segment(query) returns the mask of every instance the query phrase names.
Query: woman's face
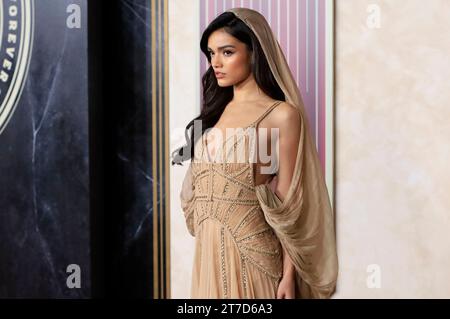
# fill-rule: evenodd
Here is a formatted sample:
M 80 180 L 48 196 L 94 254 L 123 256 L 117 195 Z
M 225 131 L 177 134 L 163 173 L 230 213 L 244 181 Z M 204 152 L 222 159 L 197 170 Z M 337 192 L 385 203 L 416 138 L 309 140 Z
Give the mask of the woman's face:
M 235 85 L 247 79 L 251 72 L 251 68 L 250 64 L 251 58 L 251 53 L 245 44 L 226 32 L 224 29 L 218 29 L 209 36 L 208 43 L 208 49 L 211 59 L 211 65 L 215 73 L 219 86 L 224 87 Z M 217 74 L 218 71 L 222 74 Z

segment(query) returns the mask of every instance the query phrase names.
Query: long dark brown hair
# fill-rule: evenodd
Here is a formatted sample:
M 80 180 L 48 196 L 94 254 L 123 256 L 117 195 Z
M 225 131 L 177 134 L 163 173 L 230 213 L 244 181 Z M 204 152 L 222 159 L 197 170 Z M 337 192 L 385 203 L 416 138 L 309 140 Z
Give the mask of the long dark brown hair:
M 172 165 L 177 164 L 182 166 L 182 162 L 194 157 L 194 145 L 207 129 L 212 128 L 218 121 L 226 106 L 233 99 L 233 86 L 225 87 L 220 87 L 217 82 L 211 63 L 211 58 L 208 52 L 207 48 L 209 36 L 216 30 L 223 28 L 226 32 L 245 44 L 252 55 L 252 62 L 251 70 L 258 86 L 264 93 L 274 99 L 278 100 L 285 101 L 285 97 L 283 92 L 276 81 L 271 71 L 264 53 L 256 36 L 248 26 L 231 12 L 224 12 L 213 20 L 203 32 L 200 43 L 200 48 L 207 58 L 210 66 L 202 77 L 203 99 L 201 113 L 186 126 L 185 135 L 187 144 L 175 150 L 172 154 Z M 194 121 L 201 121 L 201 132 L 194 132 Z

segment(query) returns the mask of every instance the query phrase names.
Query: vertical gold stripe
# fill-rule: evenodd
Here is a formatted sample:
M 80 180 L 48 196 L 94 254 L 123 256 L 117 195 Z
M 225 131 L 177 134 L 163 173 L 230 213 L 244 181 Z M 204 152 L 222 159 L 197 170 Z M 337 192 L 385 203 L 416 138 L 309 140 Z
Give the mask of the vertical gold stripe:
M 158 238 L 157 225 L 158 220 L 157 215 L 157 205 L 156 176 L 157 172 L 156 167 L 156 119 L 156 106 L 155 83 L 156 78 L 155 71 L 155 23 L 155 5 L 154 0 L 150 0 L 151 6 L 151 33 L 152 37 L 151 42 L 151 56 L 152 74 L 151 78 L 152 84 L 152 150 L 152 167 L 153 189 L 152 206 L 153 204 L 153 285 L 154 299 L 159 299 L 158 274 L 158 247 L 157 242 Z
M 168 89 L 169 83 L 169 76 L 168 71 L 169 67 L 168 60 L 169 59 L 168 50 L 169 35 L 168 32 L 168 1 L 164 0 L 164 27 L 165 41 L 164 45 L 165 63 L 164 67 L 165 81 L 164 80 L 165 89 L 164 93 L 165 97 L 164 113 L 165 115 L 165 130 L 164 134 L 166 147 L 165 158 L 166 167 L 165 174 L 166 181 L 165 188 L 165 195 L 166 210 L 165 214 L 166 218 L 166 227 L 165 231 L 166 239 L 166 248 L 165 246 L 166 254 L 166 298 L 171 298 L 170 273 L 171 275 L 170 268 L 170 219 L 170 172 L 169 168 L 170 163 L 169 142 L 169 93 Z
M 158 128 L 159 134 L 158 147 L 159 164 L 158 168 L 159 172 L 158 179 L 159 198 L 160 200 L 158 209 L 159 209 L 158 213 L 160 226 L 159 228 L 160 230 L 159 237 L 160 241 L 159 254 L 160 269 L 161 271 L 159 275 L 161 280 L 160 293 L 160 298 L 164 298 L 164 284 L 162 280 L 164 279 L 163 262 L 164 262 L 163 257 L 163 210 L 162 212 L 163 207 L 161 199 L 163 198 L 162 189 L 162 180 L 164 177 L 162 174 L 162 116 L 163 109 L 162 104 L 162 80 L 161 45 L 162 41 L 161 24 L 161 0 L 157 0 L 158 2 L 158 23 L 157 27 L 158 37 L 158 66 L 158 89 L 157 87 L 159 97 L 158 102 L 158 108 L 159 112 L 158 117 Z
M 169 173 L 170 157 L 169 146 L 168 91 L 168 8 L 168 4 L 167 0 L 151 0 L 152 22 L 151 26 L 152 38 L 152 58 L 151 62 L 152 68 L 152 147 L 153 153 L 152 157 L 153 179 L 154 183 L 153 188 L 153 277 L 154 284 L 153 287 L 155 299 L 166 298 L 170 298 L 170 196 L 168 196 L 170 189 L 169 183 L 170 179 Z M 161 188 L 163 177 L 165 180 L 165 187 Z M 158 203 L 158 199 L 164 198 L 164 206 L 162 201 Z M 162 62 L 163 53 L 165 59 L 164 66 Z M 165 226 L 163 229 L 163 217 L 165 218 Z M 158 13 L 156 13 L 156 5 L 158 5 Z M 162 280 L 161 285 L 158 284 L 158 280 Z M 162 36 L 162 30 L 164 30 L 164 39 Z M 165 166 L 164 171 L 162 166 L 164 162 Z M 158 24 L 156 21 L 156 15 L 158 18 Z M 158 41 L 155 40 L 158 33 Z M 155 73 L 158 69 L 158 75 Z M 163 131 L 163 122 L 165 125 Z M 160 19 L 164 19 L 163 23 Z M 165 48 L 163 52 L 161 48 Z

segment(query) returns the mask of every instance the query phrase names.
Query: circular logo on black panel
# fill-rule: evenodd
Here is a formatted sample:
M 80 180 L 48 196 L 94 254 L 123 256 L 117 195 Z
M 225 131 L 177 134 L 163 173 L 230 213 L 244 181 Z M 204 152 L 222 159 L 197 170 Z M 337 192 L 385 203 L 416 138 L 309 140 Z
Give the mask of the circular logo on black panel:
M 20 97 L 27 74 L 32 50 L 32 43 L 34 27 L 34 0 L 0 0 L 0 134 L 3 132 L 13 114 Z

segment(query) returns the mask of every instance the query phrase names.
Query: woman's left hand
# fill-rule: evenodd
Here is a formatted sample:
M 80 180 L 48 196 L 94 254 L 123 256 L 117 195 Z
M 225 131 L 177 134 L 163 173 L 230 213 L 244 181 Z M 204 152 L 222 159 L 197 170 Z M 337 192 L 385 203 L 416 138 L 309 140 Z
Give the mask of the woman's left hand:
M 295 297 L 295 278 L 292 276 L 283 276 L 279 284 L 277 292 L 277 299 L 294 299 Z

